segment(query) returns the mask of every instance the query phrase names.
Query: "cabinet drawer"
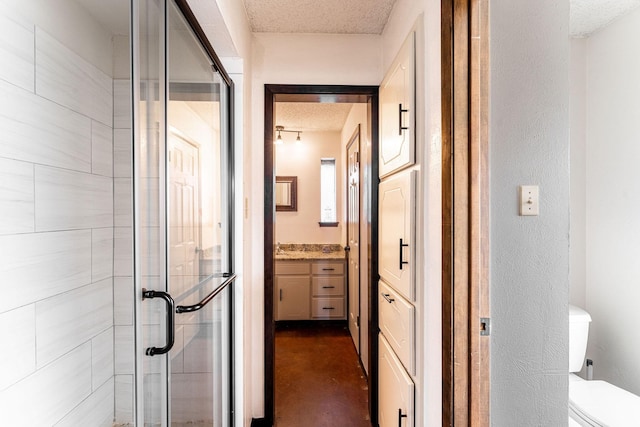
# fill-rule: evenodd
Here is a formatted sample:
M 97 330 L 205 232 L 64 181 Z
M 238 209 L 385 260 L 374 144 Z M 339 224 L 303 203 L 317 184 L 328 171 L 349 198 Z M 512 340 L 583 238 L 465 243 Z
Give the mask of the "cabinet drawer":
M 316 276 L 312 278 L 312 284 L 313 296 L 344 296 L 344 277 L 340 276 Z
M 310 263 L 306 262 L 287 262 L 277 261 L 275 264 L 275 275 L 304 275 L 310 273 Z
M 315 261 L 311 266 L 312 274 L 317 275 L 344 275 L 344 263 L 340 261 L 341 262 L 331 261 Z
M 416 171 L 408 171 L 396 174 L 380 183 L 379 188 L 379 276 L 388 284 L 401 293 L 410 301 L 415 301 L 415 252 L 414 235 L 415 231 Z
M 415 387 L 411 378 L 404 369 L 385 338 L 380 333 L 379 338 L 379 427 L 408 427 L 414 425 L 414 401 Z M 406 416 L 400 418 L 400 414 Z
M 312 298 L 311 306 L 312 312 L 312 318 L 344 318 L 344 298 Z
M 382 333 L 404 366 L 411 374 L 415 374 L 415 309 L 413 305 L 407 301 L 397 292 L 381 281 L 379 283 L 379 325 Z

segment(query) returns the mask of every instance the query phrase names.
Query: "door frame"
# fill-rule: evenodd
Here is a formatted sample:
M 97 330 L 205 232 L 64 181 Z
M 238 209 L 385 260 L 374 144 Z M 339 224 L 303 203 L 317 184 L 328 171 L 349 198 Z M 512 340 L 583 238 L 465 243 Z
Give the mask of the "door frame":
M 488 161 L 489 131 L 489 0 L 441 0 L 442 92 L 442 362 L 442 426 L 490 426 L 490 352 L 490 324 L 482 319 L 490 319 L 489 278 L 489 166 Z
M 368 316 L 369 328 L 369 371 L 368 380 L 370 417 L 373 425 L 377 425 L 377 371 L 378 367 L 377 356 L 378 352 L 377 339 L 378 324 L 377 301 L 377 279 L 378 197 L 378 180 L 373 178 L 378 176 L 378 86 L 320 85 L 288 85 L 266 84 L 264 98 L 264 373 L 264 407 L 265 419 L 253 421 L 260 426 L 273 426 L 275 418 L 275 341 L 274 300 L 274 250 L 275 202 L 274 197 L 275 175 L 274 154 L 275 102 L 293 102 L 303 100 L 307 102 L 356 102 L 367 103 L 369 134 L 371 138 L 370 158 L 364 159 L 371 170 L 371 222 L 368 227 L 370 249 L 368 262 L 369 274 Z

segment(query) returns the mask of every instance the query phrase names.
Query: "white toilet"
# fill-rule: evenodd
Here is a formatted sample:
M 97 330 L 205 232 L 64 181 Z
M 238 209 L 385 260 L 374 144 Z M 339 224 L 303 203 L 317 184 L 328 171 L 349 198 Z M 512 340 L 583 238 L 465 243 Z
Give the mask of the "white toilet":
M 582 379 L 573 373 L 580 371 L 584 362 L 586 351 L 589 325 L 591 318 L 589 314 L 580 308 L 569 305 L 569 312 L 569 426 L 640 427 L 640 397 L 604 381 L 595 380 L 589 381 Z

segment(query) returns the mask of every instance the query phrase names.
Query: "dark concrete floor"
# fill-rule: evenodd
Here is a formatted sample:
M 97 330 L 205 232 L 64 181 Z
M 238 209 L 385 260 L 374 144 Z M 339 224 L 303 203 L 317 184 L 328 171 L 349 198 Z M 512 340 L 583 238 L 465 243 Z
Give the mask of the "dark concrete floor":
M 368 388 L 366 378 L 358 359 L 353 342 L 349 334 L 346 323 L 287 322 L 276 326 L 275 386 L 276 427 L 371 427 L 368 411 Z

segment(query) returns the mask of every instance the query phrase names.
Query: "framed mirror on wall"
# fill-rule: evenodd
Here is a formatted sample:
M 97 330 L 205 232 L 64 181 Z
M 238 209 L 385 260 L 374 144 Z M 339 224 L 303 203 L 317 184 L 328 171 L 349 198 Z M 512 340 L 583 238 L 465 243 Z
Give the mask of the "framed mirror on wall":
M 297 211 L 297 176 L 276 176 L 275 193 L 275 201 L 276 211 L 286 211 L 293 212 Z

